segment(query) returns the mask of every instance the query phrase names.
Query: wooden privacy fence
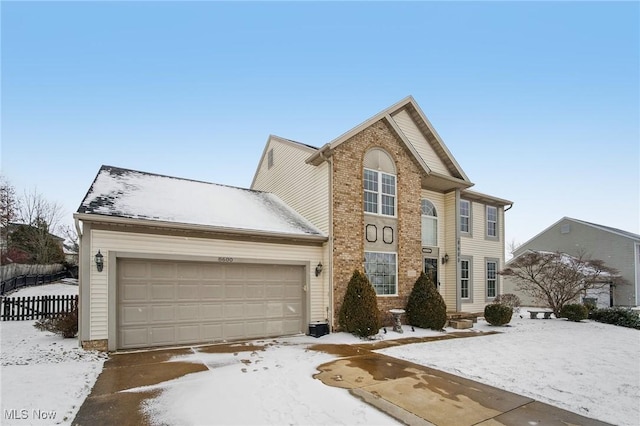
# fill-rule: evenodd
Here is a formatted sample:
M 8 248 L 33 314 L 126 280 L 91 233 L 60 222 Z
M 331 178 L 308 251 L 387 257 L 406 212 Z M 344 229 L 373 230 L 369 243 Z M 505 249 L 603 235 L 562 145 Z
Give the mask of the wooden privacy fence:
M 2 321 L 10 321 L 33 320 L 51 317 L 71 312 L 77 307 L 78 301 L 78 295 L 52 295 L 48 296 L 16 297 L 3 297 L 1 303 L 1 312 L 0 317 Z
M 55 282 L 67 277 L 69 273 L 65 270 L 51 274 L 29 275 L 23 275 L 11 278 L 5 281 L 0 282 L 0 296 L 8 292 L 24 287 L 29 286 L 40 285 Z

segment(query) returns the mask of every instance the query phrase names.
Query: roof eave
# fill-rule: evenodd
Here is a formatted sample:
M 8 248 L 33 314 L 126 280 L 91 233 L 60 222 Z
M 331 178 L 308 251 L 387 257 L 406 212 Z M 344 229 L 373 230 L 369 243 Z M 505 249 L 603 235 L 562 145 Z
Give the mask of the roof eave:
M 327 241 L 329 238 L 323 235 L 299 234 L 248 229 L 185 223 L 163 221 L 137 218 L 131 218 L 91 213 L 74 213 L 73 217 L 78 220 L 86 222 L 111 224 L 118 225 L 140 226 L 191 231 L 210 232 L 228 235 L 243 236 L 253 236 L 278 240 L 313 242 L 321 243 Z

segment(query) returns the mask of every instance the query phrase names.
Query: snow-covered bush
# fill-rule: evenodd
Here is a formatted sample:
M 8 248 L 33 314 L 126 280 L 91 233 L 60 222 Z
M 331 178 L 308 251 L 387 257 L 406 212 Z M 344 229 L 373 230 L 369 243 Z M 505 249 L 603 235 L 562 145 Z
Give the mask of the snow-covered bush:
M 432 280 L 426 274 L 422 273 L 416 281 L 408 299 L 406 307 L 407 321 L 411 325 L 427 329 L 442 330 L 447 320 L 446 311 L 446 305 L 443 299 Z
M 568 304 L 563 306 L 560 313 L 560 318 L 566 318 L 570 321 L 578 322 L 584 319 L 587 319 L 588 315 L 588 309 L 585 305 L 581 304 Z
M 496 326 L 502 326 L 508 324 L 511 320 L 513 312 L 512 308 L 506 305 L 497 303 L 491 303 L 493 304 L 486 305 L 484 311 L 484 317 L 487 322 L 491 325 Z
M 366 337 L 376 335 L 381 327 L 377 302 L 377 295 L 366 275 L 357 270 L 353 274 L 350 280 L 339 312 L 338 323 L 342 330 L 353 334 L 360 337 Z

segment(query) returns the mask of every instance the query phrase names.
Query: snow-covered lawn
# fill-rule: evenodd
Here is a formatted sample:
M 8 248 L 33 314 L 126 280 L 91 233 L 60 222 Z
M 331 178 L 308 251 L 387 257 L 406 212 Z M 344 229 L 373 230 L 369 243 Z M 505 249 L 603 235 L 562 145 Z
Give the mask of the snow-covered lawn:
M 500 330 L 502 334 L 470 339 L 457 339 L 395 347 L 381 350 L 379 352 L 474 380 L 538 400 L 585 416 L 618 425 L 636 426 L 640 424 L 640 331 L 591 321 L 576 323 L 558 319 L 530 319 L 526 308 L 521 308 L 520 314 L 515 314 L 508 327 L 493 327 L 481 320 L 474 328 L 481 330 Z
M 80 349 L 78 339 L 64 339 L 52 333 L 38 331 L 33 327 L 34 321 L 9 321 L 0 323 L 0 382 L 1 388 L 0 423 L 4 425 L 55 424 L 70 424 L 83 401 L 89 393 L 102 369 L 103 362 L 107 359 L 106 354 Z M 13 297 L 26 297 L 48 295 L 78 295 L 78 286 L 71 281 L 23 288 L 6 296 Z
M 640 425 L 640 331 L 587 321 L 578 324 L 556 319 L 529 319 L 525 310 L 515 316 L 509 327 L 493 328 L 480 319 L 473 330 L 499 330 L 502 334 L 407 345 L 380 350 L 387 355 L 405 359 L 515 392 L 583 415 L 619 425 Z M 214 417 L 219 424 L 398 424 L 395 420 L 349 394 L 346 390 L 326 386 L 313 378 L 317 366 L 336 358 L 326 353 L 308 350 L 308 346 L 319 343 L 363 343 L 358 339 L 343 332 L 316 338 L 304 336 L 255 341 L 255 345 L 265 345 L 265 350 L 234 353 L 205 353 L 196 349 L 188 356 L 176 357 L 175 361 L 201 362 L 210 367 L 208 371 L 192 374 L 150 387 L 163 392 L 145 404 L 145 410 L 155 422 L 165 424 L 208 424 Z M 79 349 L 77 339 L 64 339 L 35 329 L 32 321 L 1 323 L 0 368 L 2 424 L 70 424 L 102 369 L 106 355 Z M 378 335 L 378 339 L 439 335 L 435 331 L 405 328 L 404 336 L 391 332 Z M 52 285 L 22 290 L 42 294 L 56 288 Z M 55 414 L 55 418 L 37 419 L 42 414 Z M 150 388 L 127 390 L 133 392 Z

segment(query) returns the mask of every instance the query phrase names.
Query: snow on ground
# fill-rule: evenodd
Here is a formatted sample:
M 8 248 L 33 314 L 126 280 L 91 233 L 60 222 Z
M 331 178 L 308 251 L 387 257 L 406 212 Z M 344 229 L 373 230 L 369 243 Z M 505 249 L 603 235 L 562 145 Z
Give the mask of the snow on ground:
M 186 357 L 176 357 L 175 361 L 204 362 L 211 370 L 192 374 L 146 389 L 159 388 L 164 390 L 161 395 L 146 405 L 146 412 L 153 420 L 154 424 L 173 425 L 207 425 L 214 419 L 216 424 L 235 425 L 283 425 L 287 424 L 322 425 L 386 425 L 399 424 L 396 420 L 379 411 L 361 400 L 350 395 L 347 390 L 327 386 L 312 377 L 317 372 L 316 367 L 336 358 L 324 353 L 306 350 L 306 345 L 319 342 L 314 340 L 303 345 L 304 338 L 278 339 L 276 343 L 263 351 L 247 352 L 236 354 L 208 354 L 200 352 Z
M 640 363 L 640 331 L 588 321 L 576 323 L 555 319 L 532 319 L 522 310 L 522 318 L 516 314 L 509 327 L 491 327 L 481 319 L 471 331 L 500 331 L 501 334 L 406 345 L 380 350 L 387 355 L 405 359 L 511 391 L 593 418 L 619 425 L 640 425 Z M 156 424 L 208 424 L 213 417 L 221 424 L 397 424 L 396 421 L 341 389 L 326 386 L 312 377 L 319 365 L 334 360 L 335 356 L 306 349 L 313 344 L 342 344 L 363 343 L 360 339 L 345 333 L 336 333 L 316 339 L 307 335 L 250 342 L 256 345 L 266 345 L 266 350 L 228 354 L 207 354 L 194 347 L 192 355 L 177 357 L 173 361 L 203 362 L 209 369 L 150 387 L 130 390 L 162 389 L 160 395 L 146 404 L 145 409 Z M 99 375 L 106 355 L 79 349 L 77 339 L 65 339 L 34 329 L 32 321 L 0 322 L 1 341 L 0 356 L 1 408 L 2 424 L 69 424 Z M 376 340 L 440 335 L 432 331 L 417 329 L 413 332 L 406 325 L 404 336 L 393 332 L 376 336 Z M 55 419 L 37 420 L 36 414 L 55 412 Z M 48 286 L 42 286 L 40 291 L 49 291 Z
M 530 319 L 526 308 L 522 308 L 520 314 L 515 314 L 508 327 L 493 327 L 481 320 L 473 327 L 480 330 L 500 330 L 502 334 L 469 339 L 458 339 L 402 346 L 379 350 L 384 354 L 441 370 L 513 392 L 592 418 L 618 425 L 640 425 L 640 331 L 632 329 L 589 321 L 578 323 L 557 319 Z
M 81 404 L 89 393 L 102 369 L 106 354 L 81 349 L 77 339 L 64 339 L 52 333 L 38 331 L 33 327 L 34 321 L 2 321 L 0 325 L 0 383 L 1 387 L 0 412 L 2 425 L 46 425 L 57 424 L 70 425 Z M 25 288 L 11 294 L 11 296 L 33 296 L 55 294 L 78 294 L 78 286 L 59 283 Z

